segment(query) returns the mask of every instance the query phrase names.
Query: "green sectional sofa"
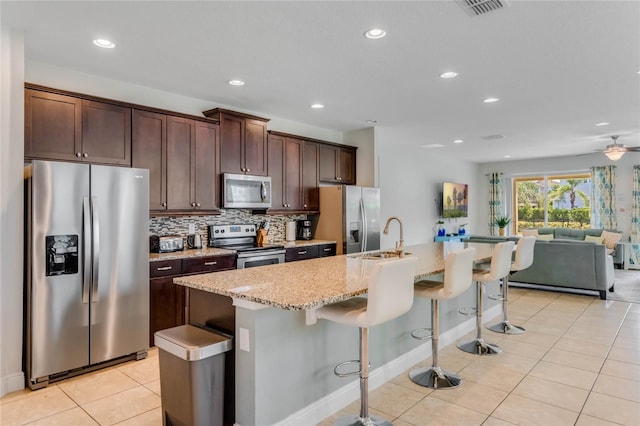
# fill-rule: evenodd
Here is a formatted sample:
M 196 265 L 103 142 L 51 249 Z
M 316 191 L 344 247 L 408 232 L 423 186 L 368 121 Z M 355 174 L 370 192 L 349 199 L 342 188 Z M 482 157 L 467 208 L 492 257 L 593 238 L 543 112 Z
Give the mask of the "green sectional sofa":
M 614 279 L 614 252 L 610 254 L 605 245 L 583 240 L 585 235 L 600 236 L 602 230 L 595 229 L 579 230 L 564 228 L 544 228 L 539 230 L 541 235 L 553 233 L 555 238 L 549 240 L 537 239 L 534 250 L 534 262 L 529 268 L 510 274 L 509 280 L 516 285 L 520 283 L 554 287 L 556 289 L 569 288 L 583 290 L 597 291 L 601 299 L 607 299 L 607 290 L 613 291 Z M 472 236 L 465 241 L 474 242 L 494 242 L 507 239 L 516 240 L 520 237 L 492 237 Z

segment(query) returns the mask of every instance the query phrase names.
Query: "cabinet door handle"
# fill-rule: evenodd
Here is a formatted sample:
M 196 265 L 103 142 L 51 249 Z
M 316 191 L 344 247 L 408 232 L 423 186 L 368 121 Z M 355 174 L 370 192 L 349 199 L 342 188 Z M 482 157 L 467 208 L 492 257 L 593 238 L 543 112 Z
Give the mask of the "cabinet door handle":
M 166 202 L 162 202 L 161 205 L 163 207 L 167 207 L 167 203 Z
M 307 252 L 305 249 L 304 251 L 300 251 L 299 250 L 298 255 L 302 255 L 307 254 Z
M 83 153 L 83 157 L 86 158 L 88 157 L 88 153 L 84 152 L 86 153 Z
M 247 167 L 246 172 L 250 172 L 250 169 L 248 168 Z
M 171 270 L 172 268 L 171 266 L 168 266 L 164 267 L 159 267 L 155 270 L 160 271 L 164 271 Z
M 328 252 L 332 250 L 331 248 L 324 248 L 323 250 L 324 252 Z
M 81 152 L 76 152 L 75 156 L 79 158 L 83 155 L 82 154 Z
M 217 264 L 217 261 L 212 261 L 210 262 L 205 262 L 204 265 L 207 266 L 212 266 Z
M 196 203 L 196 207 L 200 207 L 202 205 L 200 203 Z
M 307 204 L 304 204 L 303 207 L 306 208 L 307 208 Z

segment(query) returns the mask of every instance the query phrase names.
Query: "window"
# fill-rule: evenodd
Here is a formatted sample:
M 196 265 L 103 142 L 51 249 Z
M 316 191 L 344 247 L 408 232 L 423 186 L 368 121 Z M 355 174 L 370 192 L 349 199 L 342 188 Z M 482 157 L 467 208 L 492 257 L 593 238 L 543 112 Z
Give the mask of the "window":
M 516 233 L 521 233 L 521 229 L 534 229 L 544 227 L 565 227 L 579 229 L 590 228 L 590 222 L 591 174 L 575 174 L 573 175 L 555 175 L 515 178 L 513 182 L 514 218 L 514 225 Z

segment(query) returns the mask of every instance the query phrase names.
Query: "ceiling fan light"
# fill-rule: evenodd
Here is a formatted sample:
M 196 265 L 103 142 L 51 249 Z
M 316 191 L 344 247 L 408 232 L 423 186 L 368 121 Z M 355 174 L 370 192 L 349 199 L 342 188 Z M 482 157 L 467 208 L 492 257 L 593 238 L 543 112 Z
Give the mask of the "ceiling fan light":
M 613 161 L 617 161 L 621 159 L 625 152 L 626 151 L 620 150 L 609 150 L 604 152 L 607 157 L 611 160 Z

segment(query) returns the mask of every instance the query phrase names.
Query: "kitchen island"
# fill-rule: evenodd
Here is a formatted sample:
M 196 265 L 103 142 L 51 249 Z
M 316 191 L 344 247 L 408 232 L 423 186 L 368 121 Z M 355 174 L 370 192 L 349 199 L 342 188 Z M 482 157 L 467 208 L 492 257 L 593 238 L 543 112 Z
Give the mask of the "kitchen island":
M 333 366 L 345 360 L 358 358 L 358 329 L 324 321 L 307 326 L 305 312 L 325 304 L 347 299 L 367 292 L 368 274 L 376 260 L 365 253 L 315 259 L 304 261 L 176 278 L 173 282 L 188 287 L 190 303 L 189 323 L 203 324 L 220 316 L 213 307 L 204 302 L 209 295 L 231 299 L 235 308 L 235 423 L 242 426 L 269 424 L 313 424 L 341 408 L 344 403 L 358 399 L 357 377 L 342 379 L 333 376 Z M 430 309 L 428 300 L 417 298 L 409 313 L 371 330 L 370 347 L 372 370 L 371 379 L 372 389 L 428 356 L 427 346 L 411 338 L 410 331 L 416 328 L 429 326 Z M 442 272 L 447 250 L 462 246 L 449 243 L 429 243 L 405 247 L 409 256 L 418 256 L 417 279 Z M 447 341 L 446 331 L 455 329 L 458 334 L 472 330 L 475 322 L 458 315 L 459 307 L 475 305 L 475 291 L 469 290 L 465 294 L 441 305 L 441 341 Z M 472 244 L 477 249 L 476 260 L 483 260 L 490 257 L 493 246 L 486 244 Z

